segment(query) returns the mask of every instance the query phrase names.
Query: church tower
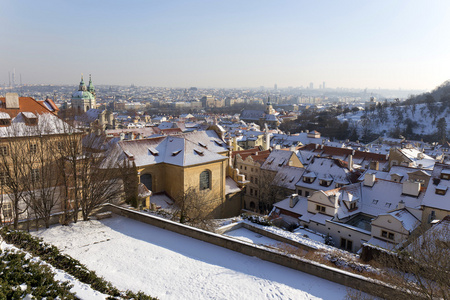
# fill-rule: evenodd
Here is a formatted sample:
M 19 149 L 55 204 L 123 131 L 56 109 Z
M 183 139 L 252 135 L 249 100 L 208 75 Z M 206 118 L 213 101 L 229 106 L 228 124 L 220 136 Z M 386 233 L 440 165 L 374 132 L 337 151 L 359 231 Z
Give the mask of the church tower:
M 89 79 L 89 84 L 87 87 L 84 82 L 83 75 L 81 75 L 81 80 L 79 86 L 78 91 L 76 91 L 72 94 L 71 103 L 72 107 L 78 115 L 79 114 L 84 113 L 90 109 L 96 108 L 95 88 L 92 82 L 91 75 Z

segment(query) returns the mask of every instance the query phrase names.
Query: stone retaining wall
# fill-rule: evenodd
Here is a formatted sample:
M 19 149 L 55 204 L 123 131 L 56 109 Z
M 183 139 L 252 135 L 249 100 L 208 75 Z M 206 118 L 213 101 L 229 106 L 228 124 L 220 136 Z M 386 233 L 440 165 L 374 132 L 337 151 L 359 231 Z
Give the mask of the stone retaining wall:
M 395 289 L 381 282 L 358 275 L 342 270 L 324 265 L 298 257 L 293 257 L 275 250 L 252 244 L 236 240 L 216 233 L 212 233 L 158 217 L 110 204 L 106 204 L 101 211 L 111 211 L 116 214 L 136 220 L 154 226 L 187 236 L 225 248 L 250 256 L 253 256 L 261 259 L 303 272 L 346 286 L 374 295 L 389 299 L 399 299 L 406 296 Z

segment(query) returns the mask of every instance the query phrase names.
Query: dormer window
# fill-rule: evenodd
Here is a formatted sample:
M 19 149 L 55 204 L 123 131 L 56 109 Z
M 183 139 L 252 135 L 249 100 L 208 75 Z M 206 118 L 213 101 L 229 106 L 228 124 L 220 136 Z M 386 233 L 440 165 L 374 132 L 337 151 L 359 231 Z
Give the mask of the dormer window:
M 314 180 L 314 178 L 308 177 L 303 177 L 303 182 L 308 183 L 312 183 Z
M 321 186 L 325 186 L 327 187 L 331 185 L 331 181 L 327 180 L 325 180 L 321 179 L 319 182 L 319 183 Z
M 154 156 L 158 156 L 159 155 L 159 151 L 158 151 L 154 148 L 153 147 L 149 147 L 148 150 L 150 153 L 150 154 Z
M 37 125 L 38 121 L 37 120 L 37 116 L 34 114 L 30 112 L 22 112 L 22 114 L 24 118 L 25 124 L 31 126 Z
M 442 185 L 438 185 L 437 187 L 436 185 L 435 192 L 436 194 L 441 195 L 445 195 L 448 188 L 447 186 Z
M 11 118 L 9 114 L 5 112 L 0 112 L 0 126 L 10 126 L 11 124 Z
M 198 149 L 194 149 L 194 152 L 200 156 L 203 156 L 204 154 L 204 152 Z
M 441 179 L 450 180 L 450 169 L 445 169 L 441 171 L 440 179 L 441 177 Z
M 172 152 L 172 156 L 175 156 L 179 154 L 182 150 L 180 149 L 181 150 L 174 151 Z

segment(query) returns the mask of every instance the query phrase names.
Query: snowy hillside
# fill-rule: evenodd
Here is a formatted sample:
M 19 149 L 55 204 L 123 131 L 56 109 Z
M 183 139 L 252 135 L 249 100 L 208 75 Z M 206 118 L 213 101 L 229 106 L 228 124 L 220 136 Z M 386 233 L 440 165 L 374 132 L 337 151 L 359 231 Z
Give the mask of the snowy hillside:
M 356 127 L 360 138 L 366 129 L 376 134 L 389 137 L 390 133 L 397 132 L 404 135 L 431 135 L 437 132 L 439 125 L 439 119 L 444 118 L 449 125 L 450 120 L 450 108 L 440 102 L 435 102 L 430 104 L 419 104 L 403 105 L 383 107 L 382 104 L 367 110 L 338 116 L 338 118 L 341 122 L 348 121 L 351 128 Z

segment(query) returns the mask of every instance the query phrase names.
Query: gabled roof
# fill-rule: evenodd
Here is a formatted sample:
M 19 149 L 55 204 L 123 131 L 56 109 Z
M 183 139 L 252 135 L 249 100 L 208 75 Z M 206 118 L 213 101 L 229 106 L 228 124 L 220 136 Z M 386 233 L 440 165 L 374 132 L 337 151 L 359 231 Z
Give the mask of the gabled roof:
M 30 112 L 36 114 L 40 114 L 49 113 L 56 114 L 57 108 L 53 110 L 49 109 L 44 103 L 46 101 L 38 101 L 31 97 L 19 97 L 19 108 L 6 108 L 5 101 L 6 103 L 6 97 L 0 97 L 0 112 L 4 112 L 9 114 L 13 118 L 17 116 L 21 112 Z M 47 101 L 51 100 L 49 99 L 45 100 Z
M 291 151 L 281 150 L 273 150 L 267 158 L 264 163 L 261 167 L 261 169 L 276 171 L 281 169 L 281 167 L 286 166 L 289 164 L 289 160 L 292 155 L 295 155 L 295 153 Z
M 139 167 L 161 163 L 164 163 L 181 166 L 189 166 L 216 161 L 227 160 L 227 157 L 220 154 L 224 149 L 224 145 L 219 145 L 217 140 L 221 141 L 217 136 L 214 131 L 211 132 L 203 131 L 201 132 L 151 138 L 136 140 L 122 141 L 118 143 L 123 151 L 132 155 L 136 165 Z
M 305 170 L 304 168 L 301 168 L 289 166 L 283 166 L 277 173 L 272 182 L 272 186 L 273 185 L 289 189 L 295 191 L 296 187 L 296 184 L 300 179 Z
M 433 170 L 431 175 L 432 179 L 429 184 L 427 189 L 422 204 L 425 206 L 445 210 L 450 212 L 450 193 L 447 189 L 445 195 L 436 194 L 436 189 L 439 185 L 441 189 L 444 187 L 450 188 L 450 180 L 441 179 L 441 173 L 450 171 L 450 165 L 444 164 L 436 163 Z

